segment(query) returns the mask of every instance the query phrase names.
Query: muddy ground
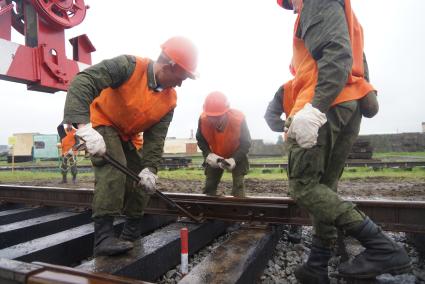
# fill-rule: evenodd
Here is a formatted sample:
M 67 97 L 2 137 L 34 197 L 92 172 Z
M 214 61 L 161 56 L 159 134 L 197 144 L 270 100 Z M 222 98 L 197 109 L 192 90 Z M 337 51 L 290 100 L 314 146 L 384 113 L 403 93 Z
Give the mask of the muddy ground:
M 425 200 L 425 180 L 413 180 L 386 178 L 364 178 L 366 179 L 348 180 L 341 181 L 339 185 L 339 192 L 342 196 L 356 198 L 406 200 Z M 245 182 L 247 195 L 280 196 L 287 196 L 288 192 L 288 186 L 287 181 L 279 180 L 272 181 L 247 178 Z M 166 179 L 163 178 L 158 180 L 158 189 L 165 192 L 175 192 L 202 193 L 203 181 Z M 60 184 L 59 181 L 45 181 L 25 182 L 19 183 L 25 185 L 48 186 L 58 187 L 57 186 L 73 188 L 93 188 L 94 184 L 93 178 L 81 178 L 76 185 L 70 184 Z M 221 194 L 230 194 L 231 190 L 231 182 L 226 181 L 222 181 L 219 186 L 218 192 Z

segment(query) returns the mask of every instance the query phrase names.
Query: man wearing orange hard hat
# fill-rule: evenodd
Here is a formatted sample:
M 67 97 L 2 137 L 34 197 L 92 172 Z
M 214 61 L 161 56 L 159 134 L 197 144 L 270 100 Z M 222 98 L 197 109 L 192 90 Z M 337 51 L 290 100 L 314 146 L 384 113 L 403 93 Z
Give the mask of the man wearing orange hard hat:
M 196 136 L 198 145 L 202 152 L 205 159 L 205 173 L 206 177 L 204 193 L 208 195 L 217 195 L 217 188 L 224 171 L 225 170 L 232 172 L 233 184 L 231 194 L 236 197 L 245 197 L 244 186 L 244 176 L 248 173 L 249 166 L 247 154 L 251 145 L 251 139 L 245 118 L 243 113 L 238 110 L 230 108 L 229 102 L 224 94 L 220 92 L 212 92 L 206 98 L 203 107 L 203 111 L 199 119 L 198 127 Z
M 271 118 L 283 130 L 287 132 L 286 144 L 288 151 L 288 175 L 289 193 L 299 206 L 307 211 L 311 217 L 313 226 L 313 233 L 310 252 L 307 261 L 295 269 L 294 273 L 299 283 L 330 283 L 329 272 L 329 264 L 335 244 L 345 236 L 349 236 L 357 240 L 366 249 L 352 260 L 341 262 L 338 267 L 338 277 L 347 278 L 347 282 L 364 282 L 360 279 L 372 279 L 384 273 L 401 274 L 411 270 L 411 261 L 405 249 L 383 232 L 381 228 L 351 202 L 341 198 L 338 193 L 338 184 L 344 170 L 346 159 L 358 135 L 363 117 L 373 117 L 379 110 L 376 90 L 369 82 L 369 72 L 364 50 L 363 29 L 352 8 L 350 0 L 324 0 L 318 1 L 296 0 L 277 0 L 278 5 L 285 9 L 293 10 L 297 15 L 291 39 L 293 44 L 292 53 L 293 80 L 286 83 L 278 90 L 271 108 L 274 113 Z M 277 116 L 280 109 L 286 113 L 286 119 L 284 123 L 278 121 Z
M 72 176 L 72 183 L 76 185 L 77 169 L 77 157 L 78 151 L 72 148 L 76 144 L 75 135 L 76 130 L 70 125 L 66 125 L 68 126 L 62 129 L 65 135 L 64 137 L 60 139 L 60 143 L 58 143 L 58 147 L 61 151 L 61 163 L 60 167 L 62 175 L 62 179 L 61 183 L 66 185 L 67 181 L 67 177 L 68 169 L 70 168 Z
M 76 75 L 69 88 L 64 109 L 64 123 L 71 124 L 78 128 L 76 134 L 85 144 L 87 150 L 91 155 L 95 177 L 95 188 L 93 202 L 93 215 L 95 234 L 94 255 L 111 255 L 123 253 L 133 248 L 133 242 L 141 235 L 141 221 L 144 209 L 150 197 L 156 190 L 157 172 L 163 152 L 165 138 L 176 106 L 177 96 L 175 88 L 180 86 L 187 78 L 196 79 L 197 50 L 191 41 L 183 37 L 172 37 L 160 46 L 162 51 L 156 61 L 130 55 L 123 55 L 103 61 L 88 68 Z M 124 164 L 133 171 L 139 173 L 140 182 L 137 186 L 122 173 L 107 163 L 103 156 L 106 152 L 113 158 Z M 126 215 L 126 223 L 119 239 L 114 236 L 113 223 L 114 217 L 121 214 Z M 138 151 L 141 139 L 138 135 L 143 131 L 143 147 Z

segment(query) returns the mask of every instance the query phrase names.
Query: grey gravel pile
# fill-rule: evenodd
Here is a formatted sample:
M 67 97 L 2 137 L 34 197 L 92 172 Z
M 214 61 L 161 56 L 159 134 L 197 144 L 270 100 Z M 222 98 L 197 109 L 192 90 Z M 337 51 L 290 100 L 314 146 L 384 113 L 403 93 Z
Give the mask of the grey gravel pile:
M 294 276 L 294 271 L 298 265 L 300 265 L 307 260 L 310 250 L 312 228 L 305 226 L 302 233 L 302 242 L 299 244 L 294 244 L 288 241 L 285 230 L 276 247 L 273 258 L 269 260 L 263 274 L 257 283 L 264 284 L 292 284 L 299 283 Z M 407 241 L 404 233 L 389 233 L 396 241 L 405 246 L 412 260 L 414 269 L 412 273 L 395 276 L 387 274 L 380 275 L 374 282 L 363 282 L 366 283 L 389 284 L 425 284 L 425 256 L 420 256 L 413 246 Z M 229 237 L 232 233 L 228 233 L 216 239 L 211 245 L 205 248 L 195 255 L 189 258 L 189 271 L 206 257 L 210 253 Z M 164 284 L 174 284 L 181 280 L 180 265 L 168 272 L 157 281 L 157 283 Z M 362 249 L 356 241 L 352 239 L 346 239 L 347 251 L 352 255 L 360 253 Z M 339 261 L 339 257 L 333 257 L 329 263 L 329 270 L 331 276 L 335 274 Z M 331 284 L 339 284 L 350 283 L 341 279 L 331 277 Z
M 261 277 L 259 283 L 264 284 L 288 284 L 299 283 L 296 279 L 293 273 L 296 267 L 307 260 L 310 251 L 309 247 L 311 243 L 311 227 L 303 227 L 302 244 L 293 244 L 287 241 L 286 231 L 277 245 L 273 259 L 269 260 L 268 264 Z M 412 273 L 395 276 L 387 274 L 380 275 L 374 282 L 363 282 L 366 283 L 393 284 L 425 284 L 425 258 L 417 253 L 414 247 L 409 244 L 404 233 L 389 233 L 396 241 L 405 246 L 412 260 L 414 270 Z M 350 255 L 359 253 L 362 249 L 356 241 L 352 239 L 346 239 L 346 245 Z M 335 274 L 339 262 L 339 258 L 335 257 L 330 260 L 329 272 L 331 276 Z M 348 283 L 344 280 L 331 277 L 331 284 Z

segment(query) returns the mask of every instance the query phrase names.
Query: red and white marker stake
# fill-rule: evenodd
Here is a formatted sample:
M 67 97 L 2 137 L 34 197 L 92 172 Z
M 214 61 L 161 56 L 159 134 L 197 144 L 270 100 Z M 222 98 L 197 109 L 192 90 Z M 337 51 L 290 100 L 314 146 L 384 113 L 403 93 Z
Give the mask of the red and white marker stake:
M 181 240 L 181 264 L 180 269 L 182 274 L 185 275 L 188 273 L 188 229 L 186 228 L 182 228 L 180 232 Z

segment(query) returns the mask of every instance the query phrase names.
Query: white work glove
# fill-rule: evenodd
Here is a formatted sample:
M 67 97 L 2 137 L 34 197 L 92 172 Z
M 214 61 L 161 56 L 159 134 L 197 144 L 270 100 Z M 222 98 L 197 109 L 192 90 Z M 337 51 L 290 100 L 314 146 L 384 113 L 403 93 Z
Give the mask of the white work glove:
M 206 158 L 206 163 L 212 167 L 213 168 L 219 168 L 218 159 L 222 159 L 224 158 L 220 156 L 213 153 L 210 153 Z
M 69 156 L 73 156 L 74 154 L 72 147 L 69 151 L 68 149 L 67 155 Z
M 231 171 L 235 168 L 236 164 L 236 162 L 234 158 L 227 158 L 229 159 L 225 159 L 222 161 L 218 162 L 219 167 L 223 169 L 227 169 L 227 170 Z
M 308 102 L 302 109 L 295 114 L 289 128 L 287 133 L 289 137 L 295 139 L 300 147 L 305 148 L 312 148 L 317 143 L 318 133 L 319 128 L 327 122 L 326 115 L 315 108 Z
M 140 180 L 139 185 L 143 187 L 146 193 L 150 195 L 154 194 L 156 190 L 156 187 L 157 175 L 156 175 L 149 170 L 148 168 L 144 168 L 138 175 L 140 178 Z
M 98 156 L 102 156 L 105 154 L 106 150 L 106 146 L 103 137 L 94 129 L 92 127 L 91 123 L 89 123 L 76 131 L 75 135 L 79 137 L 83 140 L 86 147 L 87 153 L 88 151 L 91 155 Z

